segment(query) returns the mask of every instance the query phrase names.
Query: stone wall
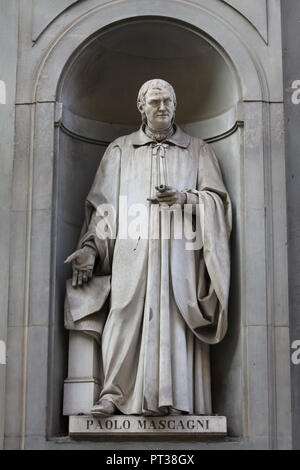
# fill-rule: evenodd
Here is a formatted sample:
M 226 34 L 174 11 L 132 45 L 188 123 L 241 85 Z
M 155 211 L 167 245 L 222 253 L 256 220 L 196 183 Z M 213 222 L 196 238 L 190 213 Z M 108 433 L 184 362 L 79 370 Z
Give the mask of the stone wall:
M 300 175 L 300 157 L 298 131 L 300 123 L 300 106 L 299 98 L 300 76 L 299 66 L 300 56 L 299 48 L 300 34 L 299 28 L 300 14 L 300 3 L 296 0 L 282 1 L 284 82 L 286 163 L 287 191 L 288 237 L 289 267 L 289 297 L 291 336 L 291 353 L 293 425 L 293 448 L 300 449 L 300 333 L 300 319 L 299 315 L 300 307 L 300 286 L 299 282 L 300 276 L 300 217 L 300 193 L 299 189 Z
M 0 449 L 3 445 L 4 430 L 5 408 L 6 370 L 7 355 L 10 353 L 7 349 L 7 335 L 9 336 L 11 330 L 7 329 L 8 321 L 9 267 L 9 247 L 12 234 L 10 227 L 10 217 L 15 215 L 10 213 L 13 163 L 14 150 L 15 102 L 16 80 L 18 37 L 18 0 L 1 1 L 0 30 L 1 56 L 0 59 L 0 137 L 0 186 L 1 190 L 0 203 L 1 233 L 0 258 L 1 267 L 0 274 L 0 296 L 1 300 L 0 309 Z
M 232 242 L 237 246 L 231 295 L 235 322 L 227 339 L 215 353 L 225 360 L 215 371 L 215 379 L 226 392 L 216 397 L 230 411 L 231 438 L 208 443 L 176 439 L 177 448 L 291 448 L 291 421 L 289 357 L 289 329 L 287 280 L 285 160 L 283 142 L 283 100 L 280 0 L 262 0 L 248 3 L 240 1 L 196 0 L 191 4 L 178 0 L 127 0 L 123 2 L 96 0 L 74 1 L 52 1 L 50 9 L 48 0 L 19 0 L 5 3 L 12 23 L 8 32 L 8 20 L 2 32 L 13 40 L 11 51 L 17 51 L 16 32 L 19 5 L 19 28 L 18 57 L 11 52 L 6 66 L 10 108 L 0 108 L 8 111 L 5 133 L 8 138 L 4 155 L 8 157 L 4 173 L 8 197 L 12 193 L 12 201 L 5 206 L 3 221 L 11 208 L 11 235 L 6 231 L 3 255 L 3 299 L 7 299 L 8 283 L 8 252 L 10 252 L 10 288 L 8 324 L 6 390 L 4 395 L 4 365 L 0 365 L 0 398 L 6 411 L 5 426 L 5 448 L 105 448 L 132 448 L 133 442 L 128 439 L 91 442 L 80 442 L 67 436 L 67 421 L 62 415 L 62 382 L 67 373 L 67 336 L 63 329 L 61 307 L 64 293 L 61 280 L 69 274 L 62 269 L 63 250 L 68 251 L 75 240 L 79 214 L 61 224 L 64 217 L 61 202 L 66 189 L 64 175 L 76 166 L 77 156 L 91 155 L 91 167 L 96 165 L 96 151 L 93 143 L 61 134 L 64 121 L 62 107 L 68 100 L 62 89 L 71 64 L 99 38 L 100 44 L 103 32 L 122 23 L 158 17 L 163 27 L 170 22 L 201 36 L 225 61 L 237 83 L 237 92 L 232 103 L 233 112 L 222 116 L 234 116 L 235 132 L 228 141 L 239 158 L 237 166 L 229 157 L 226 139 L 215 143 L 227 181 L 233 187 L 236 200 L 236 235 Z M 139 440 L 134 442 L 135 448 L 174 448 L 174 437 L 162 441 Z M 5 310 L 0 319 L 6 341 L 7 300 L 0 305 Z M 13 139 L 15 76 L 17 66 L 15 135 Z M 189 130 L 210 129 L 210 122 L 201 122 Z M 212 127 L 224 127 L 224 119 L 219 118 Z M 13 180 L 11 180 L 13 142 L 14 150 Z M 220 117 L 208 115 L 198 117 L 208 120 Z M 97 126 L 83 126 L 91 133 Z M 233 404 L 231 390 L 237 394 Z M 68 223 L 70 228 L 70 236 L 66 236 Z M 90 169 L 84 176 L 90 178 Z

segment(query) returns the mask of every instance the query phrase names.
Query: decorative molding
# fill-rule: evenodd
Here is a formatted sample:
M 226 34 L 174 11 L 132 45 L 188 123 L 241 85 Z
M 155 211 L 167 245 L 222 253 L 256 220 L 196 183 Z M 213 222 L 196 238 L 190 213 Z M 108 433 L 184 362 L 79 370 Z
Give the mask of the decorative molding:
M 268 0 L 252 0 L 247 2 L 243 2 L 240 0 L 222 0 L 243 16 L 256 30 L 264 40 L 267 45 L 268 42 Z
M 63 123 L 59 123 L 55 125 L 57 126 L 56 127 L 60 128 L 61 131 L 67 135 L 77 140 L 96 145 L 107 147 L 110 143 L 110 141 L 107 141 L 90 138 L 83 135 L 81 135 L 65 127 Z
M 63 133 L 75 139 L 92 144 L 106 147 L 117 138 L 123 135 L 127 135 L 137 130 L 140 124 L 132 125 L 125 125 L 117 123 L 114 124 L 95 120 L 84 117 L 74 113 L 60 102 L 56 102 L 54 126 L 60 128 Z M 200 137 L 205 141 L 209 143 L 215 142 L 227 138 L 232 134 L 243 124 L 243 120 L 237 116 L 237 108 L 235 106 L 224 113 L 209 119 L 187 124 L 178 123 L 183 130 L 188 134 L 195 137 Z
M 266 71 L 252 50 L 250 55 L 247 44 L 237 30 L 232 28 L 232 24 L 225 20 L 220 18 L 197 3 L 185 2 L 181 0 L 165 0 L 160 6 L 158 13 L 164 17 L 169 10 L 168 17 L 175 21 L 185 22 L 209 35 L 214 31 L 214 39 L 211 43 L 230 64 L 238 80 L 240 97 L 244 100 L 259 101 L 264 100 L 269 101 L 269 92 L 270 88 Z M 110 9 L 108 4 L 101 4 L 70 22 L 58 35 L 54 32 L 56 38 L 45 52 L 34 77 L 33 98 L 38 100 L 53 99 L 59 97 L 60 85 L 57 91 L 56 86 L 61 75 L 61 69 L 57 67 L 57 55 L 61 54 L 68 60 L 72 57 L 70 64 L 74 62 L 80 53 L 81 38 L 83 38 L 87 27 L 90 33 L 85 44 L 85 48 L 96 39 L 100 29 L 114 23 L 117 18 L 114 9 Z M 143 16 L 153 15 L 153 9 L 158 0 L 152 0 L 151 5 L 143 2 Z M 136 0 L 131 0 L 128 4 L 128 18 L 133 16 L 138 17 L 136 7 Z M 62 50 L 62 44 L 70 33 L 73 40 Z M 186 7 L 183 14 L 181 10 Z M 230 5 L 225 6 L 230 10 Z M 125 1 L 119 0 L 121 4 Z M 41 75 L 42 69 L 45 73 Z M 177 3 L 178 8 L 174 8 Z
M 239 127 L 243 127 L 244 126 L 244 122 L 242 121 L 236 121 L 236 122 L 232 128 L 225 132 L 219 135 L 214 136 L 210 138 L 203 139 L 205 142 L 210 143 L 216 142 L 224 139 L 230 136 L 236 132 Z
M 51 0 L 51 3 L 47 0 L 33 0 L 32 21 L 32 40 L 35 44 L 46 29 L 47 29 L 49 25 L 55 21 L 57 17 L 64 13 L 75 4 L 80 2 L 83 0 Z
M 59 17 L 77 4 L 83 2 L 83 0 L 52 0 L 49 4 L 49 0 L 33 0 L 32 23 L 32 39 L 33 43 L 37 42 L 47 28 Z M 248 2 L 241 2 L 241 0 L 220 0 L 236 11 L 248 21 L 260 35 L 267 44 L 268 42 L 268 0 L 252 0 Z
M 2 80 L 0 80 L 0 104 L 6 104 L 6 85 L 4 81 Z
M 65 134 L 77 140 L 100 146 L 106 147 L 113 141 L 106 140 L 102 140 L 88 137 L 75 132 L 67 128 L 62 122 L 59 122 L 54 125 L 57 127 Z M 230 136 L 235 133 L 238 128 L 244 125 L 243 121 L 236 121 L 233 127 L 221 134 L 211 137 L 202 139 L 206 142 L 211 143 L 216 142 L 224 139 Z

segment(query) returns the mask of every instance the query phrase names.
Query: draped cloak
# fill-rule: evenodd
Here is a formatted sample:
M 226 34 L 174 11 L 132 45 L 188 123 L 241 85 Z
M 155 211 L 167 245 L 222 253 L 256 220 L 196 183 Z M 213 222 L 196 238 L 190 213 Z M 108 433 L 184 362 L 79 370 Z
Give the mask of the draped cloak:
M 96 249 L 98 255 L 95 276 L 111 274 L 110 304 L 102 335 L 102 351 L 104 383 L 100 397 L 112 401 L 123 414 L 160 414 L 169 407 L 191 414 L 208 414 L 212 412 L 211 405 L 209 344 L 219 343 L 227 331 L 227 313 L 230 271 L 230 258 L 229 239 L 231 228 L 231 203 L 223 182 L 217 159 L 211 147 L 200 139 L 188 136 L 176 125 L 176 132 L 159 145 L 144 133 L 142 128 L 132 134 L 118 138 L 107 148 L 86 201 L 85 219 L 78 247 L 89 245 Z M 182 207 L 172 208 L 150 203 L 147 198 L 156 196 L 155 185 L 166 184 L 187 193 L 187 203 L 194 203 L 193 216 L 184 218 L 182 237 L 176 235 L 175 221 L 184 213 Z M 137 215 L 135 203 L 145 206 L 148 220 L 147 236 L 124 237 L 125 211 Z M 114 207 L 116 218 L 115 226 L 106 220 L 107 227 L 114 237 L 98 237 L 97 224 L 103 219 L 96 210 L 104 204 Z M 195 232 L 192 242 L 185 234 L 188 230 Z M 77 322 L 88 320 L 88 316 Z

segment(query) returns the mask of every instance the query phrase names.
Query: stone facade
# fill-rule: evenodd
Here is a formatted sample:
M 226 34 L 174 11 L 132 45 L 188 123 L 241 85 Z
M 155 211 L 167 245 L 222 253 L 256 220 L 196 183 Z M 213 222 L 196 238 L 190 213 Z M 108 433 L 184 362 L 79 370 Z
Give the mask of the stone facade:
M 193 99 L 186 95 L 179 120 L 187 132 L 209 141 L 217 153 L 234 208 L 234 229 L 232 241 L 233 270 L 230 300 L 229 335 L 212 351 L 214 400 L 216 412 L 227 417 L 228 437 L 220 436 L 214 442 L 176 441 L 191 448 L 238 449 L 287 449 L 292 447 L 288 282 L 285 161 L 283 134 L 284 122 L 282 70 L 281 7 L 279 0 L 262 0 L 246 3 L 239 0 L 197 0 L 189 3 L 178 0 L 71 1 L 67 0 L 43 1 L 12 0 L 2 2 L 6 13 L 1 38 L 7 45 L 7 55 L 2 56 L 0 89 L 1 135 L 5 136 L 1 150 L 1 173 L 3 234 L 0 254 L 2 262 L 1 283 L 2 300 L 0 317 L 2 349 L 0 360 L 0 436 L 4 449 L 51 449 L 84 449 L 173 448 L 172 436 L 166 435 L 159 441 L 121 439 L 112 434 L 107 441 L 78 441 L 68 434 L 68 418 L 62 415 L 63 383 L 67 376 L 68 352 L 68 336 L 63 327 L 63 305 L 65 280 L 71 275 L 63 260 L 74 249 L 83 215 L 83 202 L 102 153 L 112 139 L 137 127 L 139 117 L 130 109 L 123 114 L 117 106 L 108 107 L 105 100 L 111 88 L 117 89 L 121 63 L 123 76 L 128 78 L 128 101 L 148 76 L 149 66 L 175 85 L 178 96 L 190 86 Z M 82 378 L 81 385 L 86 386 L 93 375 L 95 346 L 92 342 L 88 347 L 89 358 L 76 373 Z M 127 96 L 120 90 L 121 111 L 127 107 Z M 162 57 L 168 58 L 169 68 L 163 69 Z M 154 44 L 154 31 L 161 41 Z

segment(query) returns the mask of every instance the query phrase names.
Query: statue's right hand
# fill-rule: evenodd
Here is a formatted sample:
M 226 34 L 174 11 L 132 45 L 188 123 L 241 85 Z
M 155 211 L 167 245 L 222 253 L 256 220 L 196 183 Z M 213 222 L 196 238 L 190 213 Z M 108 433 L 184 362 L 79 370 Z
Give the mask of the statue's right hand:
M 87 246 L 76 251 L 69 256 L 65 261 L 66 264 L 72 262 L 73 267 L 73 271 L 72 286 L 74 287 L 83 285 L 83 283 L 87 283 L 92 276 L 93 271 L 96 257 L 96 255 L 93 249 Z

